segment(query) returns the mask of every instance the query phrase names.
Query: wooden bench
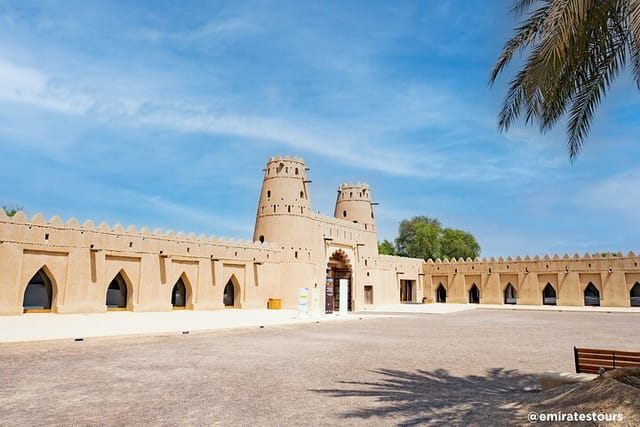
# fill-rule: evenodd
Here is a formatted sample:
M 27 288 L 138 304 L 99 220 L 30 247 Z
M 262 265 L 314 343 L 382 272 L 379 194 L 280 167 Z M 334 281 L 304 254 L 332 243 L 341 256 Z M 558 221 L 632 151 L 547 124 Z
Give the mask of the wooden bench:
M 640 352 L 620 351 L 614 350 L 592 349 L 578 348 L 574 347 L 574 354 L 576 373 L 598 374 L 600 369 L 609 370 L 624 367 L 640 367 Z

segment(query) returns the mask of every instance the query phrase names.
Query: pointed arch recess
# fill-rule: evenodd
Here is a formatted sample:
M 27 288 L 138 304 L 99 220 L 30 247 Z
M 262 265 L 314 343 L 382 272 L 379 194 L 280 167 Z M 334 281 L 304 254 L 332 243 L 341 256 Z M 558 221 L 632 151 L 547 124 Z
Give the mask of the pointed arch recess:
M 241 291 L 240 284 L 235 274 L 233 272 L 230 277 L 226 283 L 223 292 L 223 303 L 226 308 L 241 308 L 240 298 L 241 296 Z
M 635 282 L 634 286 L 630 289 L 630 306 L 635 307 L 640 307 L 640 282 Z
M 436 302 L 439 303 L 446 303 L 447 294 L 446 287 L 440 282 L 437 288 L 436 289 Z
M 514 305 L 517 304 L 517 291 L 515 287 L 509 282 L 506 286 L 504 290 L 504 304 L 510 304 Z
M 106 289 L 105 302 L 108 311 L 113 311 L 126 310 L 131 308 L 131 301 L 133 301 L 133 288 L 130 277 L 126 272 L 124 268 L 121 268 L 111 281 L 109 281 Z
M 480 291 L 478 287 L 474 282 L 469 289 L 468 295 L 469 297 L 469 303 L 475 304 L 479 304 L 480 300 Z
M 58 288 L 55 278 L 49 267 L 44 263 L 32 276 L 25 286 L 23 294 L 23 313 L 36 312 L 50 312 L 56 304 Z
M 191 283 L 186 272 L 184 270 L 176 280 L 171 290 L 170 301 L 173 309 L 191 309 L 193 306 L 193 291 Z
M 600 306 L 600 290 L 592 283 L 594 282 L 589 282 L 587 286 L 585 287 L 584 292 L 584 306 Z
M 543 304 L 544 305 L 557 305 L 557 293 L 555 287 L 549 282 L 548 281 L 542 292 Z

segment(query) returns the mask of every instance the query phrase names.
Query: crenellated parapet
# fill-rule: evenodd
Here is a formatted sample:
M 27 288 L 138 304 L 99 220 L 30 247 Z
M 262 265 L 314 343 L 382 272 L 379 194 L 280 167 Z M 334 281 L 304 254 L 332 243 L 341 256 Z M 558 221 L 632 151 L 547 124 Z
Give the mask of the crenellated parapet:
M 18 244 L 30 249 L 39 248 L 50 250 L 63 250 L 90 249 L 94 251 L 104 251 L 121 254 L 156 254 L 166 256 L 199 257 L 207 257 L 225 259 L 241 259 L 247 261 L 258 261 L 277 260 L 280 251 L 275 243 L 246 241 L 239 239 L 211 236 L 157 229 L 152 230 L 147 227 L 138 228 L 134 225 L 124 226 L 118 223 L 112 226 L 103 221 L 97 225 L 91 220 L 86 220 L 82 224 L 75 218 L 71 218 L 64 222 L 58 215 L 48 219 L 39 213 L 28 219 L 23 211 L 9 217 L 4 210 L 0 208 L 0 244 Z
M 607 252 L 599 253 L 586 253 L 582 255 L 577 253 L 573 255 L 565 254 L 561 256 L 557 254 L 551 255 L 546 254 L 542 256 L 536 255 L 532 257 L 528 255 L 523 257 L 518 256 L 514 258 L 510 256 L 506 258 L 499 257 L 467 259 L 460 258 L 427 260 L 424 271 L 432 273 L 440 272 L 457 273 L 489 273 L 500 272 L 507 273 L 552 272 L 561 271 L 565 273 L 572 271 L 578 272 L 595 271 L 609 271 L 615 268 L 627 270 L 637 270 L 640 257 L 630 250 L 625 256 L 622 252 L 614 253 Z

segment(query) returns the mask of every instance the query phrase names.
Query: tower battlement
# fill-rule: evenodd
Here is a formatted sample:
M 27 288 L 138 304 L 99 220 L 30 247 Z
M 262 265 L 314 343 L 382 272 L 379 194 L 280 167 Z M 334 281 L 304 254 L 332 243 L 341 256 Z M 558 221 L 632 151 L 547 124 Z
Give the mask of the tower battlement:
M 334 213 L 334 217 L 357 223 L 363 224 L 366 231 L 375 232 L 375 221 L 369 185 L 365 183 L 344 183 L 339 186 Z

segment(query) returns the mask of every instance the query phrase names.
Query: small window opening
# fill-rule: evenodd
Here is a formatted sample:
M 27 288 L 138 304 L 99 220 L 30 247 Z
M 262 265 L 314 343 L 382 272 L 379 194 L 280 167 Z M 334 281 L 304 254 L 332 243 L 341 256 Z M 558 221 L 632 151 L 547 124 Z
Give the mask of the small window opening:
M 343 217 L 346 217 L 347 215 L 347 211 L 345 211 L 347 210 L 343 211 Z
M 133 245 L 133 242 L 129 242 L 129 247 L 130 249 Z
M 45 235 L 45 240 L 48 240 L 49 239 L 49 235 L 47 232 Z
M 269 189 L 267 192 L 267 198 L 270 198 L 271 196 L 271 192 Z
M 304 198 L 304 192 L 302 191 L 300 191 L 300 198 Z
M 264 239 L 265 240 L 263 235 L 260 235 L 259 238 L 260 243 L 264 243 Z
M 298 256 L 298 252 L 296 250 L 294 253 L 294 256 L 297 260 Z
M 299 173 L 299 169 L 297 168 L 295 168 L 295 175 L 298 175 Z

